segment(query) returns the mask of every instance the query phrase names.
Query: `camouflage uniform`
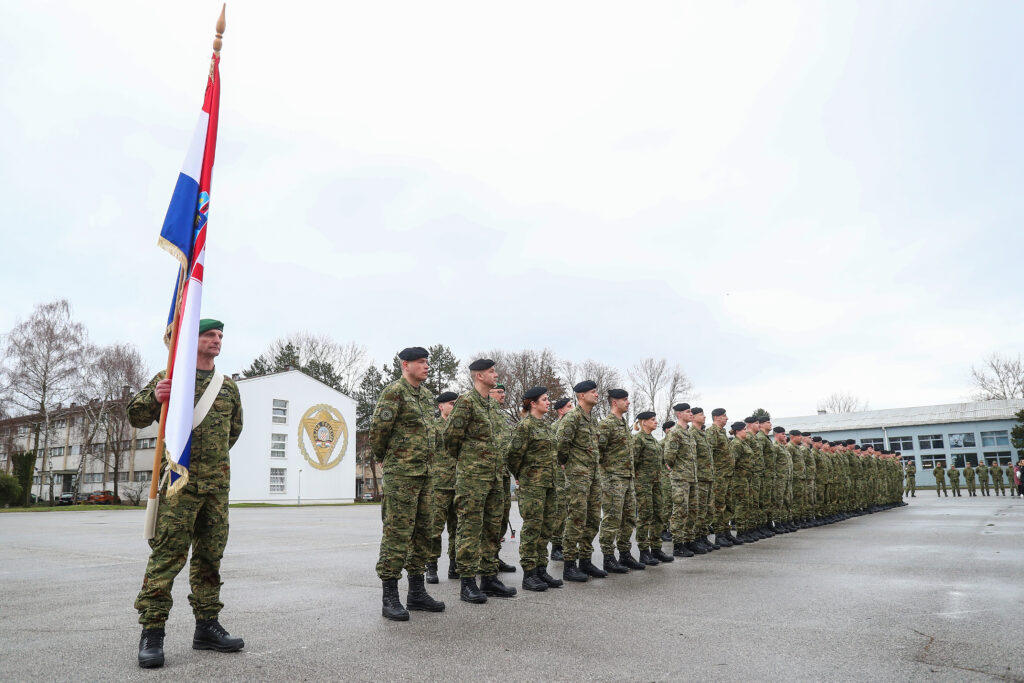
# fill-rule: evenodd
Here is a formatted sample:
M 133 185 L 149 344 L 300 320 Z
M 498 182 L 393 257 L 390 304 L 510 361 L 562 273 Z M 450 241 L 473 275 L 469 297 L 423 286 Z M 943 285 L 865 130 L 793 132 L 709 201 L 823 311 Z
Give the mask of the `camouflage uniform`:
M 696 454 L 695 461 L 697 480 L 695 500 L 690 500 L 692 529 L 689 535 L 695 538 L 706 538 L 710 530 L 711 513 L 713 509 L 712 488 L 715 475 L 712 452 L 704 432 L 691 422 L 689 430 L 694 441 Z
M 555 506 L 553 531 L 550 540 L 551 545 L 561 547 L 564 535 L 566 515 L 566 479 L 564 468 L 560 465 L 556 467 L 555 476 Z M 556 432 L 556 440 L 557 438 L 557 429 L 560 418 L 556 417 L 553 428 Z
M 506 455 L 508 469 L 519 482 L 518 504 L 523 523 L 520 542 L 520 560 L 525 572 L 538 567 L 546 568 L 548 559 L 547 552 L 548 539 L 552 536 L 555 525 L 555 494 L 556 472 L 560 472 L 556 462 L 557 449 L 555 431 L 543 420 L 527 415 L 514 429 Z
M 602 508 L 603 514 L 600 533 L 600 548 L 605 555 L 613 555 L 616 548 L 625 554 L 631 551 L 631 539 L 636 523 L 636 508 L 634 478 L 634 462 L 630 429 L 624 418 L 610 414 L 598 424 L 599 460 L 602 478 Z
M 437 417 L 434 424 L 435 444 L 433 458 L 430 468 L 430 479 L 432 491 L 430 542 L 430 562 L 436 563 L 441 555 L 441 544 L 442 534 L 446 527 L 448 532 L 448 555 L 450 566 L 455 566 L 455 541 L 457 533 L 457 515 L 454 501 L 455 489 L 456 462 L 443 448 L 443 432 L 445 420 Z
M 664 470 L 661 444 L 652 436 L 641 431 L 633 437 L 633 444 L 637 514 L 636 538 L 639 551 L 660 549 L 662 544 L 660 536 L 662 528 L 658 524 L 659 518 L 657 511 L 661 503 L 660 475 Z
M 457 461 L 455 492 L 455 502 L 457 514 L 456 545 L 456 559 L 458 572 L 461 578 L 471 578 L 478 574 L 491 577 L 497 573 L 499 543 L 503 510 L 502 478 L 506 470 L 500 444 L 501 432 L 507 424 L 498 402 L 472 389 L 458 398 L 446 423 L 444 433 L 444 446 L 449 456 Z
M 382 581 L 399 579 L 404 568 L 410 576 L 422 575 L 431 553 L 432 500 L 428 477 L 428 470 L 436 445 L 436 428 L 433 416 L 435 405 L 431 392 L 424 386 L 414 387 L 403 377 L 391 383 L 382 391 L 371 418 L 368 443 L 375 461 L 381 463 L 383 472 L 383 500 L 381 508 L 383 530 L 376 572 Z
M 169 495 L 161 491 L 155 534 L 149 541 L 151 550 L 142 587 L 134 606 L 139 612 L 139 622 L 146 630 L 163 628 L 172 605 L 172 587 L 174 579 L 184 566 L 191 546 L 190 581 L 191 592 L 188 599 L 197 620 L 215 619 L 223 607 L 220 597 L 220 566 L 228 536 L 228 496 L 230 481 L 230 450 L 242 432 L 242 407 L 237 385 L 226 376 L 209 412 L 201 424 L 192 431 L 188 482 L 179 492 Z M 155 385 L 167 375 L 161 371 L 127 405 L 129 422 L 137 429 L 145 428 L 159 419 L 161 404 L 155 399 Z M 215 371 L 196 370 L 195 401 L 198 401 L 210 383 Z
M 965 483 L 968 490 L 969 496 L 976 496 L 976 472 L 968 461 L 962 473 L 964 475 Z
M 949 496 L 946 488 L 945 469 L 941 463 L 934 467 L 933 474 L 935 479 L 937 495 L 945 494 Z
M 563 555 L 566 562 L 573 562 L 580 558 L 589 559 L 593 552 L 593 542 L 600 525 L 601 488 L 599 480 L 599 455 L 597 427 L 592 417 L 577 405 L 559 420 L 556 434 L 558 445 L 558 463 L 564 465 L 567 484 L 565 533 L 563 539 Z
M 908 494 L 914 494 L 916 491 L 916 465 L 912 460 L 906 464 L 904 471 L 905 475 L 905 480 L 904 497 Z
M 767 437 L 759 430 L 746 439 L 746 443 L 753 453 L 753 458 L 751 462 L 749 518 L 748 522 L 749 528 L 756 528 L 764 524 L 765 508 L 763 498 L 765 474 Z
M 504 461 L 505 455 L 510 439 L 511 429 L 505 412 L 501 408 L 501 404 L 498 404 L 502 420 L 497 430 L 496 436 L 498 443 L 499 453 L 501 454 L 502 462 L 500 469 L 502 476 L 503 513 L 500 527 L 496 541 L 499 552 L 502 538 L 509 527 L 511 504 L 511 478 L 508 468 Z
M 792 463 L 788 452 L 784 446 L 773 438 L 770 443 L 775 459 L 775 471 L 773 500 L 774 506 L 774 519 L 779 522 L 789 521 L 789 509 L 786 495 L 787 485 L 791 478 L 792 468 Z
M 997 465 L 989 467 L 989 471 L 993 482 L 993 487 L 998 495 L 1002 495 L 1005 496 L 1005 491 L 1002 466 Z
M 806 516 L 810 518 L 815 516 L 817 505 L 816 461 L 812 447 L 801 445 L 800 448 L 804 458 L 805 468 L 805 504 Z
M 690 542 L 695 539 L 688 536 L 692 529 L 692 523 L 689 518 L 690 500 L 695 495 L 693 490 L 696 486 L 696 446 L 690 433 L 680 424 L 671 430 L 663 445 L 665 465 L 670 468 L 673 503 L 670 531 L 674 544 Z
M 794 442 L 789 442 L 786 447 L 790 455 L 793 467 L 793 500 L 792 505 L 793 509 L 793 513 L 797 519 L 803 519 L 807 516 L 805 507 L 806 503 L 806 465 L 801 447 Z
M 749 509 L 751 502 L 751 473 L 753 465 L 754 453 L 747 441 L 752 437 L 745 439 L 735 438 L 729 442 L 729 448 L 734 462 L 734 473 L 728 494 L 734 509 L 734 521 L 738 532 L 743 533 L 753 528 Z
M 953 463 L 947 471 L 950 486 L 952 490 L 953 496 L 960 496 L 960 472 Z
M 727 534 L 729 530 L 729 522 L 732 517 L 732 507 L 728 495 L 734 471 L 734 464 L 733 457 L 730 451 L 728 436 L 723 428 L 713 424 L 706 431 L 707 443 L 711 449 L 713 458 L 714 478 L 712 489 L 712 495 L 713 513 L 711 521 L 715 534 Z

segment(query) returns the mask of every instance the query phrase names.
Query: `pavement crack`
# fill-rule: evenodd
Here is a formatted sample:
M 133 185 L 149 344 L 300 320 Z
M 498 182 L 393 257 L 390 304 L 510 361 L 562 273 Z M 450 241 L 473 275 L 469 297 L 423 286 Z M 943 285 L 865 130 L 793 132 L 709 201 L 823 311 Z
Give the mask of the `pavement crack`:
M 914 658 L 916 662 L 932 667 L 942 667 L 967 672 L 977 673 L 995 678 L 999 680 L 1008 681 L 1014 683 L 1020 683 L 1024 682 L 1024 676 L 1016 675 L 1011 672 L 1003 673 L 998 673 L 978 668 L 937 661 L 931 655 L 931 648 L 935 641 L 936 637 L 911 628 L 910 630 L 927 639 L 919 654 Z

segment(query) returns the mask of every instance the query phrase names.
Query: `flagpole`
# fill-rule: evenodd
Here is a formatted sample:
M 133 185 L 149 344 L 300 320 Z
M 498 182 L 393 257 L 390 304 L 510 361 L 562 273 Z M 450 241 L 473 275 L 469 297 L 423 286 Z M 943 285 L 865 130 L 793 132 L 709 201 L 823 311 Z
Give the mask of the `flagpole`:
M 159 482 L 163 458 L 165 431 L 169 401 L 164 401 L 161 405 L 159 423 L 149 495 L 147 503 L 143 537 L 147 540 L 154 538 L 159 500 Z M 177 346 L 177 332 L 182 312 L 182 293 L 189 276 L 187 267 L 180 271 L 178 290 L 180 296 L 176 297 L 175 308 L 170 334 L 169 352 L 165 372 L 165 377 L 171 373 Z M 226 3 L 224 3 L 216 25 L 216 34 L 213 43 L 214 56 L 211 61 L 208 79 L 213 79 L 215 60 L 219 57 L 222 46 L 222 40 L 226 25 L 225 19 Z

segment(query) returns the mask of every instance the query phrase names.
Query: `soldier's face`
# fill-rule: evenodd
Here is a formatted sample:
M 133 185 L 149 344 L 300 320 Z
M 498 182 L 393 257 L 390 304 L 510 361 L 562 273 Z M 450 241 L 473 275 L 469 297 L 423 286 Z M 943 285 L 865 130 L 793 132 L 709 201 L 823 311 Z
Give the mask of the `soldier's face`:
M 221 350 L 223 335 L 222 330 L 209 330 L 199 336 L 197 349 L 200 356 L 214 357 L 218 356 Z
M 489 391 L 490 396 L 499 402 L 503 406 L 505 398 L 505 388 L 494 388 Z
M 723 427 L 728 421 L 728 416 L 725 414 L 717 416 L 712 418 L 715 425 L 719 427 Z
M 482 383 L 482 384 L 490 389 L 494 388 L 497 384 L 497 370 L 493 367 L 486 370 L 476 372 L 474 377 Z
M 746 428 L 745 428 L 737 432 L 736 433 L 736 437 L 740 439 L 746 439 L 747 437 L 748 432 L 747 432 Z
M 758 423 L 761 429 L 766 435 L 771 433 L 772 426 L 770 422 Z
M 550 409 L 550 401 L 547 394 L 543 394 L 536 402 L 534 405 L 540 409 L 543 414 L 547 414 Z
M 629 398 L 613 399 L 611 401 L 611 407 L 623 413 L 627 411 L 630 405 Z
M 563 416 L 573 408 L 572 402 L 570 402 L 565 404 L 562 408 L 558 410 L 558 414 L 560 417 Z
M 692 420 L 698 427 L 702 427 L 705 423 L 706 419 L 706 415 L 703 413 L 699 413 L 693 416 Z
M 657 426 L 657 418 L 655 417 L 640 421 L 641 427 L 645 433 L 649 434 L 655 430 Z
M 595 406 L 599 399 L 597 389 L 594 389 L 578 395 L 578 401 L 582 404 L 591 407 Z
M 451 412 L 454 406 L 454 401 L 446 402 L 439 404 L 439 408 L 440 412 L 442 418 L 446 419 Z
M 692 422 L 693 418 L 692 410 L 687 409 L 678 414 L 681 416 L 681 420 L 687 422 L 687 423 Z

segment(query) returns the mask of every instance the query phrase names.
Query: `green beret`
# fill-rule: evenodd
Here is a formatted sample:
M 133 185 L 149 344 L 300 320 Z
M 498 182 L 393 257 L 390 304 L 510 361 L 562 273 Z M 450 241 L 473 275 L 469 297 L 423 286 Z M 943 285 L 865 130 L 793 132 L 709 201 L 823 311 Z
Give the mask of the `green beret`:
M 211 330 L 219 330 L 223 332 L 224 325 L 221 321 L 208 318 L 200 319 L 199 334 L 201 335 Z

